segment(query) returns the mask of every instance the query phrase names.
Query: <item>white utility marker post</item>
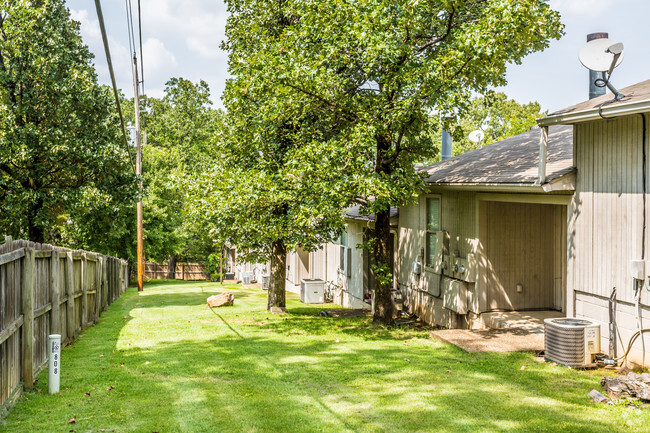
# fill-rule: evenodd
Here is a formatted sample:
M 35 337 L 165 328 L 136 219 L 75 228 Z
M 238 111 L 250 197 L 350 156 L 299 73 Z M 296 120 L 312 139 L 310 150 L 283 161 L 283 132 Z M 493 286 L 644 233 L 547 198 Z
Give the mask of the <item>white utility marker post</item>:
M 51 395 L 52 394 L 58 393 L 60 388 L 60 366 L 61 336 L 60 334 L 51 334 L 49 337 L 49 342 L 48 346 L 49 354 L 48 390 Z

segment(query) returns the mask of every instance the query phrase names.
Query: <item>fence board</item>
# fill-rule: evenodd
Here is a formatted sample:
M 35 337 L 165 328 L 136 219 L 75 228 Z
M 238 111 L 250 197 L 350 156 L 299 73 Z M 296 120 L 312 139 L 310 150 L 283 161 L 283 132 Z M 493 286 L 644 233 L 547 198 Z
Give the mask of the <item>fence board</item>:
M 64 341 L 72 341 L 77 332 L 92 323 L 96 323 L 100 312 L 108 307 L 124 290 L 126 261 L 94 253 L 73 250 L 21 240 L 15 240 L 5 235 L 5 243 L 0 246 L 0 416 L 19 395 L 23 386 L 27 389 L 32 388 L 35 375 L 47 364 L 47 350 L 48 334 L 60 333 Z

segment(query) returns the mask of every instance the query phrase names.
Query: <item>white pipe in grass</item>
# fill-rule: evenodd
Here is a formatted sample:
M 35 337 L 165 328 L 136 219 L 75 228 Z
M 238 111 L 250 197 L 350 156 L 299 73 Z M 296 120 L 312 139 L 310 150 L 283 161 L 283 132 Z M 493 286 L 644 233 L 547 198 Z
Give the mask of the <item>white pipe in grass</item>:
M 48 347 L 49 353 L 49 364 L 48 385 L 48 389 L 50 394 L 58 393 L 60 388 L 60 363 L 61 335 L 57 334 L 51 334 L 49 337 L 49 343 Z

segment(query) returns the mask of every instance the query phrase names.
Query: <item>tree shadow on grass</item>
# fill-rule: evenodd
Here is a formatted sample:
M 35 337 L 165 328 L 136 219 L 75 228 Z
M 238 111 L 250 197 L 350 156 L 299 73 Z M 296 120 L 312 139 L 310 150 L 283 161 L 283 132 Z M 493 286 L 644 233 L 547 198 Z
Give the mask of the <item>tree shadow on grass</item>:
M 144 349 L 126 350 L 127 367 L 119 373 L 131 375 L 143 386 L 150 387 L 157 393 L 171 393 L 175 397 L 167 408 L 171 420 L 184 414 L 191 414 L 193 419 L 210 420 L 210 431 L 281 431 L 285 432 L 330 431 L 372 432 L 385 431 L 565 431 L 576 432 L 617 431 L 611 423 L 582 416 L 589 403 L 586 398 L 577 399 L 575 390 L 589 385 L 584 377 L 564 375 L 554 377 L 541 369 L 522 372 L 514 368 L 504 370 L 504 366 L 512 367 L 512 360 L 505 356 L 487 361 L 486 357 L 478 357 L 469 362 L 455 363 L 453 350 L 402 349 L 393 345 L 353 347 L 328 341 L 292 342 L 238 332 L 198 343 L 194 341 L 166 342 Z
M 12 423 L 6 431 L 69 431 L 68 419 L 76 418 L 75 431 L 86 431 L 281 432 L 514 432 L 545 431 L 554 432 L 635 431 L 624 426 L 628 415 L 614 412 L 607 406 L 593 406 L 585 396 L 598 380 L 563 368 L 535 363 L 529 355 L 518 353 L 503 354 L 467 353 L 458 348 L 427 339 L 426 334 L 373 326 L 367 317 L 333 319 L 310 314 L 319 307 L 298 308 L 284 317 L 268 317 L 258 300 L 254 305 L 257 312 L 238 322 L 241 310 L 187 311 L 195 316 L 193 321 L 163 323 L 156 333 L 157 323 L 131 324 L 132 309 L 160 307 L 177 294 L 169 292 L 141 298 L 132 293 L 113 304 L 98 325 L 87 330 L 76 344 L 64 351 L 62 397 L 36 392 L 16 410 L 24 415 L 22 424 Z M 124 333 L 135 339 L 134 345 L 125 344 Z M 643 421 L 650 422 L 649 414 L 639 413 Z M 41 388 L 47 389 L 47 381 L 42 376 Z

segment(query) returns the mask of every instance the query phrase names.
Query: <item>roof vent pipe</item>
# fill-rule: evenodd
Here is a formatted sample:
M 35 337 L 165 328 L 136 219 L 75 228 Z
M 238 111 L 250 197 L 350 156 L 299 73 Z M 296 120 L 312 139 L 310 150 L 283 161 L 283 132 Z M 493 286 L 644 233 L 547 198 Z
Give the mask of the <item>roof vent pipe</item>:
M 589 70 L 589 100 L 603 95 L 606 93 L 606 88 L 596 86 L 595 81 L 602 78 L 602 74 L 596 71 Z M 601 32 L 597 33 L 587 34 L 587 42 L 597 39 L 608 38 L 608 32 Z
M 452 146 L 453 148 L 452 138 L 448 131 L 444 129 L 442 131 L 441 155 L 441 161 L 445 161 L 452 158 Z

